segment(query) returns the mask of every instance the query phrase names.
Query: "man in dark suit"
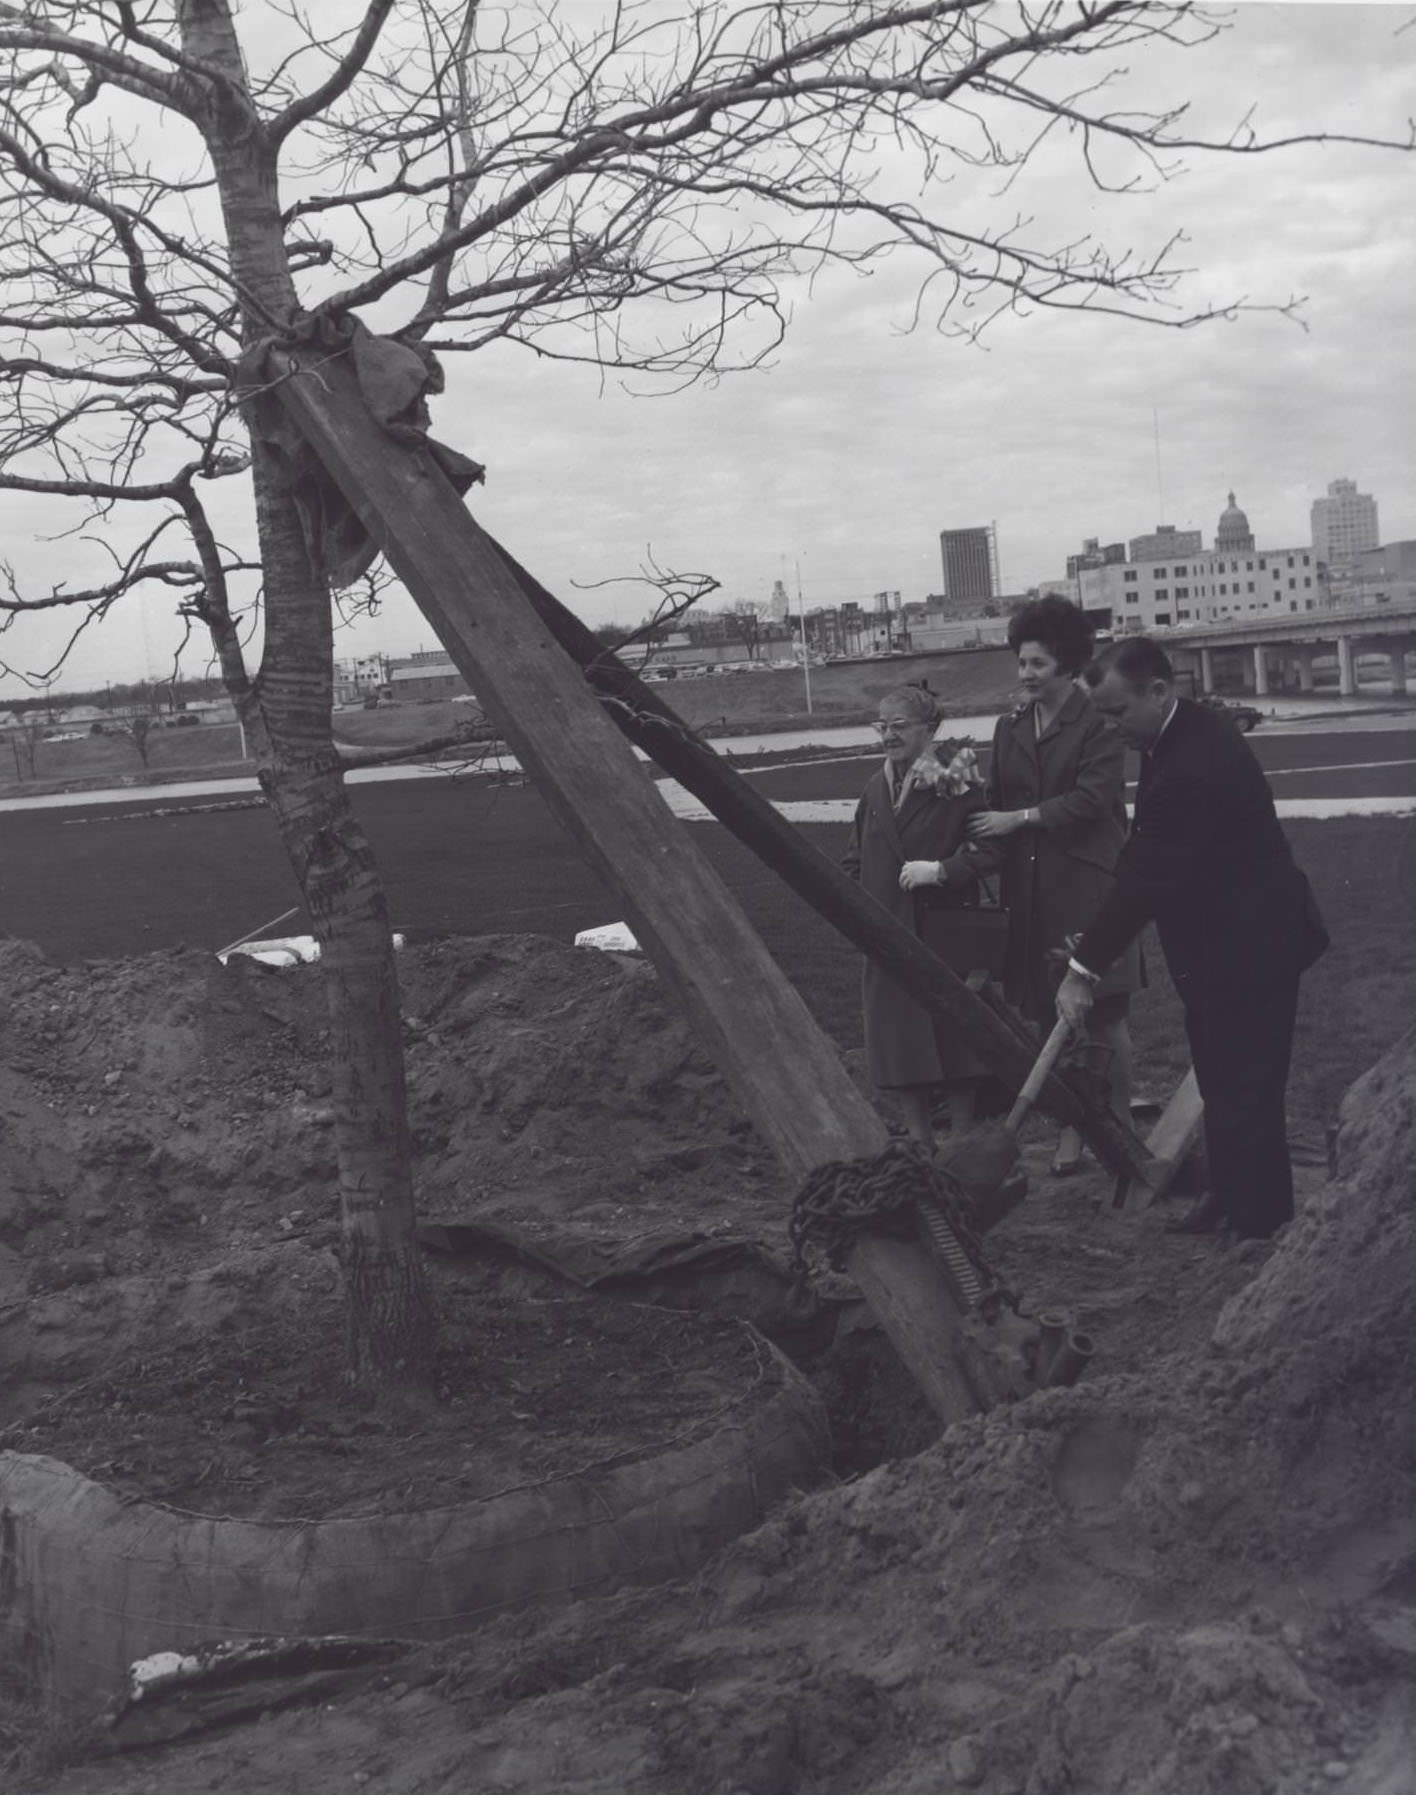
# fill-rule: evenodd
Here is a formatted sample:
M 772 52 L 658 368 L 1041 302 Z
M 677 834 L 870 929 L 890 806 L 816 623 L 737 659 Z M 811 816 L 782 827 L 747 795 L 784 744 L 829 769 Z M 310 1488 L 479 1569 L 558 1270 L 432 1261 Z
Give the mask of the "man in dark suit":
M 1268 1237 L 1294 1213 L 1284 1105 L 1300 975 L 1329 944 L 1306 878 L 1294 861 L 1265 778 L 1246 740 L 1226 717 L 1175 694 L 1172 666 L 1158 642 L 1140 636 L 1112 644 L 1083 674 L 1095 705 L 1143 755 L 1132 830 L 1117 864 L 1113 889 L 1076 944 L 1058 999 L 1058 1012 L 1077 1028 L 1084 1022 L 1099 975 L 1152 919 L 1184 1009 L 1187 1032 L 1205 1114 L 1210 1193 L 1180 1227 L 1199 1234 L 1230 1226 L 1246 1237 Z

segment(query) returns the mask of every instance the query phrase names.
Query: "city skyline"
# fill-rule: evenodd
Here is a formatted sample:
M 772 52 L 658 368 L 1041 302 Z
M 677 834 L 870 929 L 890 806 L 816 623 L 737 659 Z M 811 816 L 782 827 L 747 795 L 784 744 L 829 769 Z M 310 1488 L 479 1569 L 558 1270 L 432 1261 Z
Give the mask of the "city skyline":
M 1084 315 L 1003 316 L 977 347 L 910 325 L 921 270 L 897 256 L 864 279 L 841 269 L 788 289 L 792 327 L 770 367 L 667 397 L 634 398 L 592 367 L 546 364 L 501 347 L 447 365 L 448 389 L 434 405 L 435 433 L 488 464 L 488 483 L 472 500 L 477 518 L 592 624 L 633 621 L 648 608 L 646 588 L 622 581 L 647 561 L 720 579 L 714 603 L 763 598 L 783 579 L 795 605 L 798 567 L 808 607 L 899 588 L 912 600 L 939 589 L 939 532 L 996 519 L 1003 593 L 1057 579 L 1084 538 L 1130 539 L 1163 522 L 1212 534 L 1228 489 L 1237 491 L 1261 544 L 1308 541 L 1310 508 L 1334 478 L 1349 477 L 1379 501 L 1384 539 L 1416 538 L 1416 455 L 1404 392 L 1416 387 L 1416 352 L 1406 320 L 1416 255 L 1406 224 L 1416 195 L 1416 156 L 1339 145 L 1264 156 L 1192 158 L 1188 173 L 1145 197 L 1095 192 L 1078 179 L 1075 152 L 1048 138 L 1013 190 L 989 202 L 1045 221 L 1059 242 L 1093 232 L 1112 247 L 1150 254 L 1180 229 L 1177 263 L 1194 270 L 1177 295 L 1188 307 L 1243 298 L 1278 305 L 1306 294 L 1305 328 L 1268 312 L 1180 331 Z M 1267 136 L 1317 129 L 1403 136 L 1416 38 L 1391 7 L 1279 6 L 1240 8 L 1229 35 L 1199 50 L 1140 56 L 1125 91 L 1139 103 L 1191 97 L 1194 133 L 1222 131 L 1256 105 L 1255 127 Z M 163 674 L 180 633 L 171 595 L 150 591 L 83 638 L 59 684 L 71 688 Z M 74 587 L 102 578 L 112 561 L 89 539 L 34 544 L 29 532 L 73 529 L 73 516 L 43 502 L 0 503 L 0 550 L 26 591 L 46 590 L 57 561 Z M 426 643 L 432 632 L 405 595 L 393 594 L 383 614 L 336 637 L 341 657 Z M 50 614 L 18 622 L 0 643 L 10 663 L 37 669 L 72 625 Z M 245 513 L 233 502 L 217 521 L 227 539 L 240 539 Z M 182 667 L 200 673 L 206 657 L 194 647 Z M 7 678 L 0 698 L 27 690 Z

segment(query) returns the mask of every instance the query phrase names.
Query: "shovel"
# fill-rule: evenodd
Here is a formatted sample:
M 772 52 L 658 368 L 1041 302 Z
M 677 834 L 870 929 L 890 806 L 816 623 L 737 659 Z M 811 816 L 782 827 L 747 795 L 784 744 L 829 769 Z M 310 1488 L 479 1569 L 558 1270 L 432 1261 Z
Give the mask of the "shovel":
M 1042 1088 L 1064 1050 L 1071 1032 L 1068 1022 L 1059 1018 L 1042 1048 L 1003 1124 L 990 1124 L 971 1130 L 938 1150 L 935 1166 L 962 1186 L 974 1210 L 975 1224 L 981 1231 L 994 1224 L 1013 1204 L 999 1205 L 1000 1196 L 1019 1164 L 1018 1131 L 1033 1107 Z

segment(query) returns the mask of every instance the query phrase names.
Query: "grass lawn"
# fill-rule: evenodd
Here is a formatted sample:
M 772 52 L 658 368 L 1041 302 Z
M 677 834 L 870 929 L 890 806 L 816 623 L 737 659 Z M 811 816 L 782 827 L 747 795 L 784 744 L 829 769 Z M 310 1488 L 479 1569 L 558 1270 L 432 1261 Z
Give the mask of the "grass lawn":
M 186 775 L 201 775 L 241 768 L 240 732 L 236 724 L 203 723 L 194 727 L 154 730 L 148 735 L 146 768 L 131 737 L 124 735 L 85 735 L 74 741 L 40 742 L 36 748 L 34 778 L 21 778 L 8 742 L 0 750 L 0 797 L 23 797 L 75 787 L 145 783 Z M 253 761 L 245 769 L 254 774 Z

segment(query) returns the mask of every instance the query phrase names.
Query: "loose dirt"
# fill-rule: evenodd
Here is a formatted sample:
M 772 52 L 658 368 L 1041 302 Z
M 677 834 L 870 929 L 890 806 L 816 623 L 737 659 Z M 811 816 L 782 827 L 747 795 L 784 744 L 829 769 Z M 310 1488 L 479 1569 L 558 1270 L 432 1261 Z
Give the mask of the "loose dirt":
M 999 1795 L 1306 1795 L 1319 1789 L 1410 1795 L 1416 1758 L 1416 1317 L 1408 1296 L 1416 1270 L 1416 1034 L 1358 1083 L 1345 1102 L 1336 1176 L 1300 1168 L 1300 1218 L 1275 1246 L 1230 1247 L 1107 1222 L 1100 1176 L 1049 1183 L 1043 1131 L 1026 1148 L 1035 1192 L 988 1243 L 1031 1307 L 1062 1306 L 1099 1341 L 1097 1367 L 1082 1383 L 953 1428 L 940 1440 L 849 1291 L 840 1289 L 835 1348 L 815 1364 L 853 1454 L 841 1481 L 787 1505 L 688 1583 L 588 1602 L 557 1616 L 510 1616 L 463 1642 L 415 1654 L 354 1694 L 193 1742 L 42 1776 L 43 1742 L 29 1744 L 30 1782 L 64 1795 L 251 1795 L 359 1786 L 401 1795 L 466 1788 L 576 1795 L 939 1795 L 958 1787 Z M 7 1420 L 28 1424 L 59 1391 L 107 1371 L 116 1342 L 179 1326 L 214 1342 L 231 1314 L 275 1343 L 312 1294 L 330 1301 L 334 1222 L 316 978 L 175 955 L 61 972 L 13 942 L 0 947 L 0 1347 Z M 696 1053 L 647 969 L 521 937 L 426 945 L 402 960 L 421 1200 L 430 1222 L 487 1221 L 551 1252 L 611 1253 L 656 1230 L 781 1241 L 787 1194 L 723 1084 Z M 568 1298 L 563 1278 L 472 1259 L 437 1273 L 485 1305 Z M 204 1461 L 197 1444 L 161 1476 L 194 1476 Z
M 760 1346 L 741 1324 L 585 1299 L 520 1301 L 438 1279 L 439 1347 L 432 1392 L 370 1402 L 346 1384 L 340 1298 L 332 1265 L 288 1277 L 299 1307 L 263 1308 L 254 1324 L 138 1326 L 97 1374 L 68 1387 L 0 1435 L 0 1450 L 46 1452 L 132 1499 L 147 1498 L 186 1510 L 263 1520 L 394 1514 L 487 1498 L 524 1480 L 548 1481 L 595 1463 L 640 1456 L 699 1437 L 756 1378 Z

